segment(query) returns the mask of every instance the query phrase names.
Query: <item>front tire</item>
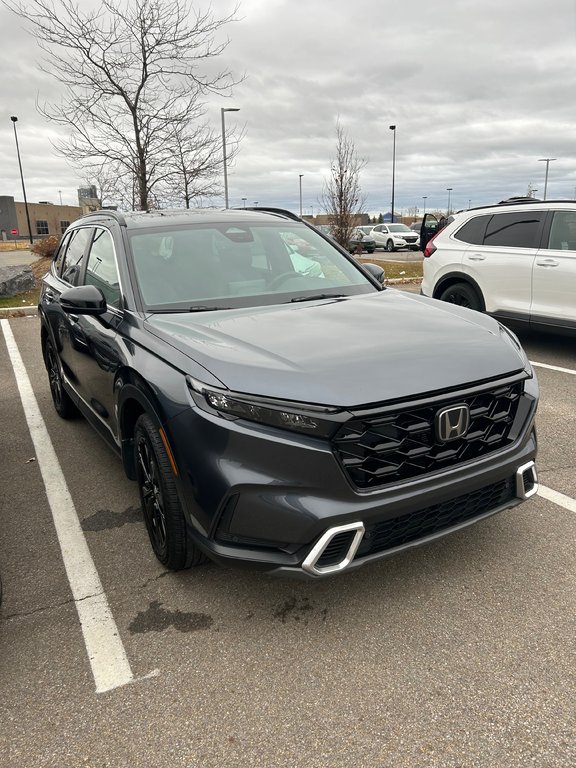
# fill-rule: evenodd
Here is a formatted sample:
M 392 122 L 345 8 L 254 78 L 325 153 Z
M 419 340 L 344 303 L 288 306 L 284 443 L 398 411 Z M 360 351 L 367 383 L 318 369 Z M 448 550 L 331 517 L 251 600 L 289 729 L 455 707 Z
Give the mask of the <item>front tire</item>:
M 47 337 L 44 348 L 44 361 L 48 374 L 50 390 L 55 410 L 61 418 L 69 420 L 75 417 L 78 413 L 76 406 L 64 388 L 59 359 L 55 347 L 51 340 Z
M 385 248 L 388 253 L 391 253 L 395 251 L 394 245 L 392 240 L 388 240 L 386 244 Z
M 163 565 L 172 570 L 178 570 L 199 564 L 205 560 L 204 556 L 188 538 L 184 513 L 178 496 L 174 474 L 166 448 L 155 423 L 148 414 L 141 414 L 136 423 L 134 437 L 135 460 L 141 505 L 152 548 L 157 558 Z
M 475 289 L 466 283 L 456 283 L 443 290 L 439 296 L 439 299 L 459 306 L 468 308 L 477 311 L 482 311 L 484 307 L 481 298 Z

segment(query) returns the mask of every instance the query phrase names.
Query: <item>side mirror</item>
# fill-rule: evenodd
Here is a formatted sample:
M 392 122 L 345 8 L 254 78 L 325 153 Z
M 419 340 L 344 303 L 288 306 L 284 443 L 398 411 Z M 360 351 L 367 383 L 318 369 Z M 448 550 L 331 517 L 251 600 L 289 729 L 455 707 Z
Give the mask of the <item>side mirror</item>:
M 80 315 L 99 315 L 104 314 L 107 310 L 107 305 L 105 297 L 100 289 L 92 285 L 84 285 L 71 288 L 63 291 L 60 297 L 60 306 L 64 312 Z
M 383 268 L 375 264 L 371 263 L 365 263 L 361 266 L 366 270 L 382 285 L 384 285 L 385 279 L 385 272 Z

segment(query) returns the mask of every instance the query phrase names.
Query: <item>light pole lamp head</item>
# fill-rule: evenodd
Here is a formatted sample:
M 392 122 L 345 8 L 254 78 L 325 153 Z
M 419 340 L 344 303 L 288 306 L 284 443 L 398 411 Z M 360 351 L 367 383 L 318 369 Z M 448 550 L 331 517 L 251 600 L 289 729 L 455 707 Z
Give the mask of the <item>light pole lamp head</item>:
M 390 130 L 395 131 L 396 129 L 396 125 L 390 125 L 389 128 Z
M 240 111 L 240 108 L 221 108 L 221 111 L 224 112 L 236 112 Z
M 10 118 L 13 123 L 16 123 L 18 121 L 18 117 L 16 116 L 11 116 Z

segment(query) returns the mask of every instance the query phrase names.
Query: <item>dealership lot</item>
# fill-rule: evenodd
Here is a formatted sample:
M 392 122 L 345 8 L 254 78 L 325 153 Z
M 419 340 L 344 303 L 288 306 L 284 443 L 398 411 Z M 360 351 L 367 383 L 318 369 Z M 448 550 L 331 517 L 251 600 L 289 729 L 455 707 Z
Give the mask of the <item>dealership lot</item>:
M 536 367 L 542 394 L 538 420 L 541 494 L 517 508 L 447 538 L 341 577 L 314 583 L 287 582 L 245 571 L 225 571 L 212 564 L 187 572 L 167 573 L 153 557 L 140 516 L 137 487 L 125 479 L 119 461 L 84 421 L 64 422 L 54 413 L 38 343 L 39 319 L 27 317 L 2 322 L 0 337 L 1 432 L 0 566 L 5 592 L 0 625 L 0 752 L 9 766 L 330 766 L 573 766 L 576 761 L 575 713 L 576 589 L 574 585 L 576 516 L 576 352 L 574 340 L 525 334 L 521 338 Z M 25 376 L 30 380 L 32 401 L 26 399 Z M 70 515 L 74 510 L 81 522 L 76 531 Z M 14 365 L 14 348 L 23 368 Z M 86 558 L 77 559 L 85 542 Z

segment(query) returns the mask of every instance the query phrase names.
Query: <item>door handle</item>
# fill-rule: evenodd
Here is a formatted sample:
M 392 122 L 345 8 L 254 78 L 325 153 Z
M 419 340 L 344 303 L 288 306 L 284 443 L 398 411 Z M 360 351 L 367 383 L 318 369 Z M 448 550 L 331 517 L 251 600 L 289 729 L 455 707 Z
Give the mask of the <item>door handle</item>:
M 477 261 L 481 261 L 485 260 L 486 257 L 481 254 L 477 253 L 475 254 L 469 255 L 467 256 L 468 260 Z
M 539 259 L 535 262 L 538 266 L 547 267 L 554 267 L 559 266 L 559 261 L 555 259 L 549 258 L 545 258 L 543 259 Z

